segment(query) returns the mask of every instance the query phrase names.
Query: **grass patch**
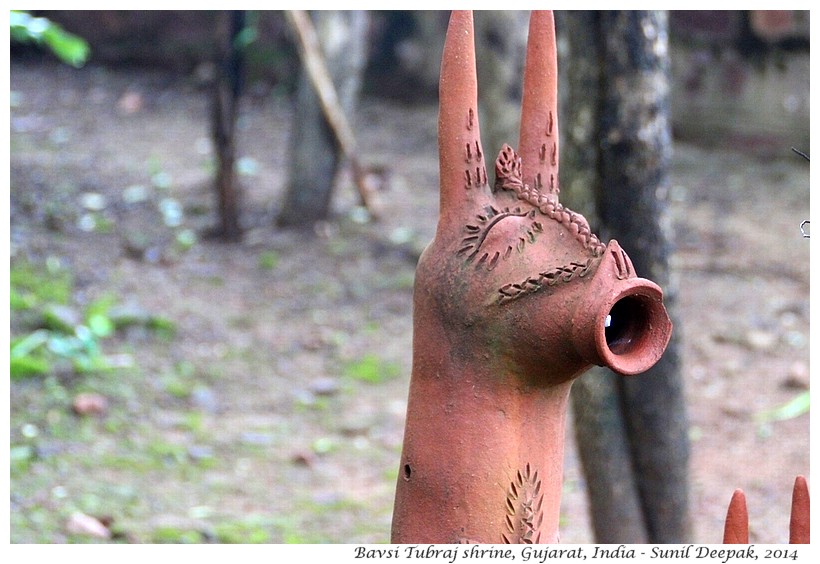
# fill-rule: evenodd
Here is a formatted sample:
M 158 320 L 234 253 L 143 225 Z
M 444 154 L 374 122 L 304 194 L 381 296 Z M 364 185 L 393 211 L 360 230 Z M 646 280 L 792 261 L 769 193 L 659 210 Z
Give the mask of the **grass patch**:
M 68 304 L 73 286 L 73 278 L 70 272 L 62 266 L 58 258 L 50 257 L 46 262 L 45 266 L 37 265 L 25 261 L 12 263 L 10 270 L 11 304 L 12 310 L 32 308 L 47 303 Z
M 259 268 L 262 270 L 272 270 L 278 265 L 280 258 L 279 254 L 275 251 L 265 251 L 259 254 L 257 263 Z
M 271 535 L 272 522 L 268 519 L 258 516 L 251 516 L 243 520 L 231 522 L 225 522 L 217 524 L 214 528 L 215 535 L 218 542 L 229 544 L 257 544 L 268 543 L 272 541 L 272 533 Z
M 184 529 L 177 527 L 165 526 L 156 528 L 151 535 L 151 539 L 153 543 L 162 544 L 199 544 L 206 540 L 204 536 L 200 531 Z
M 328 542 L 328 539 L 315 532 L 306 530 L 302 521 L 292 517 L 274 517 L 259 515 L 251 515 L 242 519 L 234 520 L 225 520 L 215 524 L 210 532 L 205 532 L 181 527 L 165 526 L 156 528 L 150 536 L 153 543 L 194 544 L 210 542 L 226 544 L 260 544 L 281 542 L 287 544 L 302 544 Z
M 387 361 L 373 354 L 367 354 L 357 360 L 349 363 L 344 368 L 344 372 L 345 376 L 353 380 L 362 381 L 372 384 L 379 384 L 399 376 L 401 371 L 401 367 L 398 363 Z
M 116 470 L 131 472 L 138 474 L 144 474 L 161 468 L 162 464 L 158 463 L 157 460 L 149 457 L 143 453 L 136 452 L 134 453 L 123 453 L 103 454 L 88 468 L 101 467 Z
M 10 340 L 10 377 L 14 379 L 71 371 L 77 374 L 103 372 L 133 366 L 132 356 L 123 354 L 110 356 L 103 353 L 102 341 L 113 336 L 117 329 L 133 324 L 134 320 L 117 312 L 116 298 L 109 294 L 97 298 L 82 309 L 70 303 L 73 286 L 73 279 L 70 272 L 62 267 L 59 260 L 52 257 L 39 266 L 25 261 L 14 263 L 10 270 L 10 303 L 12 311 L 17 313 L 12 323 L 13 336 Z M 161 335 L 173 332 L 173 324 L 165 319 L 143 314 L 145 326 Z

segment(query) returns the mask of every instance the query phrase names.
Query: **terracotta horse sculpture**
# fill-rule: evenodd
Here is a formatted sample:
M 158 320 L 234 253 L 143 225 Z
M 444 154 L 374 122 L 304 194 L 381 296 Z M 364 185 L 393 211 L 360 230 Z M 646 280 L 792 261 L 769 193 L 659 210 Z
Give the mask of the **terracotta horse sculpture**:
M 658 285 L 637 276 L 626 252 L 614 240 L 604 244 L 592 233 L 586 219 L 559 204 L 557 78 L 554 20 L 551 11 L 531 14 L 524 75 L 520 135 L 517 151 L 505 144 L 494 164 L 495 180 L 490 180 L 480 136 L 472 13 L 452 13 L 442 58 L 439 120 L 440 214 L 435 237 L 419 259 L 414 290 L 413 362 L 404 441 L 392 525 L 392 543 L 532 543 L 557 541 L 567 403 L 572 381 L 591 365 L 602 365 L 627 376 L 649 369 L 665 351 L 672 328 Z

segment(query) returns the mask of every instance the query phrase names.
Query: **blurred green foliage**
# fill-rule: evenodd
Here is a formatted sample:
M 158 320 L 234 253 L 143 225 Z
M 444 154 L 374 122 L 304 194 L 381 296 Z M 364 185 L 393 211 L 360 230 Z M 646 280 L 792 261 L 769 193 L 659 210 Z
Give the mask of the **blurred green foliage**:
M 795 418 L 807 413 L 810 411 L 810 391 L 805 391 L 800 393 L 786 403 L 774 408 L 759 413 L 756 417 L 758 423 L 767 423 L 775 421 L 781 421 Z
M 11 310 L 21 310 L 41 306 L 46 303 L 51 302 L 59 304 L 66 304 L 70 298 L 73 281 L 69 271 L 61 267 L 58 260 L 47 260 L 44 269 L 27 262 L 19 262 L 14 264 L 10 270 Z
M 87 308 L 83 318 L 74 318 L 71 308 L 51 307 L 49 303 L 39 311 L 35 312 L 40 318 L 41 327 L 30 333 L 10 339 L 10 374 L 13 379 L 29 376 L 47 374 L 62 362 L 68 362 L 75 373 L 85 373 L 107 370 L 113 367 L 102 351 L 100 345 L 101 340 L 112 335 L 114 331 L 114 325 L 107 313 L 110 302 L 107 298 L 91 303 Z
M 105 356 L 100 342 L 113 336 L 117 329 L 139 324 L 160 335 L 173 334 L 174 324 L 167 319 L 142 313 L 136 316 L 113 312 L 117 302 L 113 296 L 105 295 L 89 303 L 81 310 L 70 304 L 74 281 L 71 273 L 56 261 L 46 261 L 46 265 L 38 265 L 25 261 L 15 261 L 10 266 L 10 308 L 18 322 L 10 340 L 10 374 L 12 379 L 47 374 L 66 366 L 77 374 L 105 371 L 131 364 L 130 355 Z
M 347 364 L 344 370 L 346 376 L 352 379 L 366 382 L 372 384 L 377 384 L 396 377 L 400 375 L 400 366 L 396 363 L 386 361 L 373 354 L 366 354 L 360 358 Z
M 63 62 L 77 68 L 82 67 L 87 61 L 90 55 L 90 47 L 85 40 L 64 30 L 61 26 L 45 18 L 33 16 L 27 12 L 12 10 L 10 14 L 10 37 L 12 41 L 22 43 L 33 43 L 48 48 Z

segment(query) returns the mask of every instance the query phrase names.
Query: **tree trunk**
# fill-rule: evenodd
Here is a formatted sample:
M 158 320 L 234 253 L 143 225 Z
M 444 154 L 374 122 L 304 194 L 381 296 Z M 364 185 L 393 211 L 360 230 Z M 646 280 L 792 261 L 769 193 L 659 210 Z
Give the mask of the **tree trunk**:
M 630 447 L 630 438 L 624 421 L 618 383 L 619 376 L 602 367 L 594 367 L 573 383 L 571 396 L 574 423 L 579 455 L 586 479 L 586 484 L 595 541 L 604 544 L 644 544 L 649 542 Z
M 475 35 L 479 92 L 479 114 L 482 119 L 482 144 L 490 162 L 494 162 L 504 142 L 515 148 L 519 138 L 520 104 L 529 15 L 528 11 L 477 11 L 475 15 Z
M 614 237 L 629 253 L 638 274 L 654 280 L 664 289 L 666 307 L 673 321 L 677 318 L 675 294 L 668 271 L 669 239 L 664 229 L 666 209 L 666 182 L 671 146 L 668 99 L 667 15 L 661 12 L 620 12 L 575 13 L 562 17 L 572 53 L 570 75 L 577 65 L 581 76 L 570 82 L 571 93 L 564 108 L 577 106 L 577 124 L 563 114 L 561 121 L 570 129 L 563 146 L 569 157 L 562 156 L 562 177 L 587 182 L 591 189 L 585 196 L 582 183 L 570 183 L 570 207 L 579 199 L 582 209 L 592 195 L 600 222 L 595 229 L 603 241 Z M 691 533 L 688 512 L 688 437 L 680 362 L 679 322 L 664 356 L 651 370 L 639 376 L 625 378 L 601 371 L 584 376 L 574 385 L 573 397 L 578 445 L 588 482 L 592 517 L 597 543 L 643 542 L 658 543 L 684 543 Z M 587 128 L 583 115 L 594 124 Z
M 666 305 L 672 318 L 676 320 L 676 289 L 672 286 L 668 262 L 670 251 L 669 235 L 665 231 L 667 208 L 667 179 L 671 149 L 669 97 L 668 17 L 665 12 L 602 12 L 601 28 L 604 33 L 604 89 L 601 136 L 602 158 L 601 162 L 602 180 L 599 208 L 606 237 L 617 238 L 630 253 L 635 269 L 664 287 Z M 651 370 L 637 378 L 619 380 L 625 420 L 629 434 L 649 541 L 653 543 L 682 543 L 689 539 L 688 503 L 688 429 L 681 371 L 679 330 L 673 336 L 665 354 Z
M 317 95 L 304 69 L 297 82 L 291 133 L 288 181 L 284 203 L 277 221 L 280 226 L 285 227 L 310 229 L 316 222 L 329 217 L 334 182 L 342 156 L 332 131 L 325 117 Z M 366 60 L 366 41 L 369 15 L 361 11 L 316 11 L 310 14 L 318 35 L 324 57 L 343 109 L 348 116 L 353 112 Z
M 568 12 L 558 11 L 556 15 L 556 33 L 565 40 L 558 40 L 559 74 L 559 117 L 561 146 L 560 162 L 563 173 L 560 178 L 560 199 L 574 211 L 581 213 L 596 230 L 600 223 L 595 195 L 600 189 L 600 179 L 598 167 L 600 152 L 598 142 L 601 81 L 599 22 L 598 11 L 578 11 Z
M 596 541 L 603 543 L 647 543 L 647 536 L 633 469 L 627 432 L 623 419 L 616 374 L 604 368 L 594 367 L 573 384 L 572 399 L 574 423 L 580 458 L 585 473 L 593 527 Z M 571 209 L 583 214 L 597 233 L 601 224 L 596 203 L 596 195 L 600 190 L 601 180 L 598 164 L 600 160 L 599 137 L 600 125 L 599 120 L 601 81 L 599 18 L 598 12 L 557 13 L 557 29 L 567 40 L 558 43 L 565 48 L 559 53 L 560 117 L 562 145 L 560 199 Z
M 245 24 L 245 13 L 241 11 L 221 12 L 217 17 L 217 37 L 216 74 L 212 114 L 212 133 L 217 156 L 216 189 L 220 222 L 215 232 L 225 241 L 238 241 L 241 237 L 241 230 L 239 221 L 240 207 L 240 191 L 234 169 L 236 150 L 235 128 L 241 85 L 243 68 L 243 56 L 241 48 L 235 41 Z

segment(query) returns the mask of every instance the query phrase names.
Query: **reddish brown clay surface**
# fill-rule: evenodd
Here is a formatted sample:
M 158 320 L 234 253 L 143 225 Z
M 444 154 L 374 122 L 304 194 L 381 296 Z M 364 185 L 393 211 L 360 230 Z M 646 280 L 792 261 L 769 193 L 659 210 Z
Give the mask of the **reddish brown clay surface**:
M 593 364 L 604 365 L 622 374 L 636 374 L 650 368 L 663 353 L 672 331 L 659 286 L 637 277 L 629 258 L 615 240 L 605 245 L 592 233 L 585 219 L 558 203 L 557 154 L 556 61 L 553 17 L 550 12 L 534 12 L 530 24 L 524 81 L 519 155 L 506 145 L 496 161 L 496 186 L 489 185 L 479 130 L 472 13 L 453 12 L 442 59 L 439 121 L 440 215 L 435 238 L 422 255 L 415 279 L 413 362 L 404 441 L 392 527 L 393 543 L 512 542 L 557 542 L 567 402 L 572 380 Z
M 727 513 L 724 531 L 723 544 L 748 544 L 749 540 L 748 529 L 748 513 L 745 495 L 742 489 L 736 489 L 732 496 Z
M 792 497 L 791 514 L 789 526 L 789 544 L 810 544 L 810 500 L 807 481 L 804 476 L 800 475 L 795 480 Z M 742 489 L 736 489 L 733 495 L 727 513 L 724 531 L 723 544 L 749 544 L 749 519 L 745 495 Z
M 810 500 L 808 486 L 805 477 L 801 475 L 796 478 L 793 490 L 791 515 L 790 524 L 790 536 L 789 540 L 790 544 L 810 544 Z

